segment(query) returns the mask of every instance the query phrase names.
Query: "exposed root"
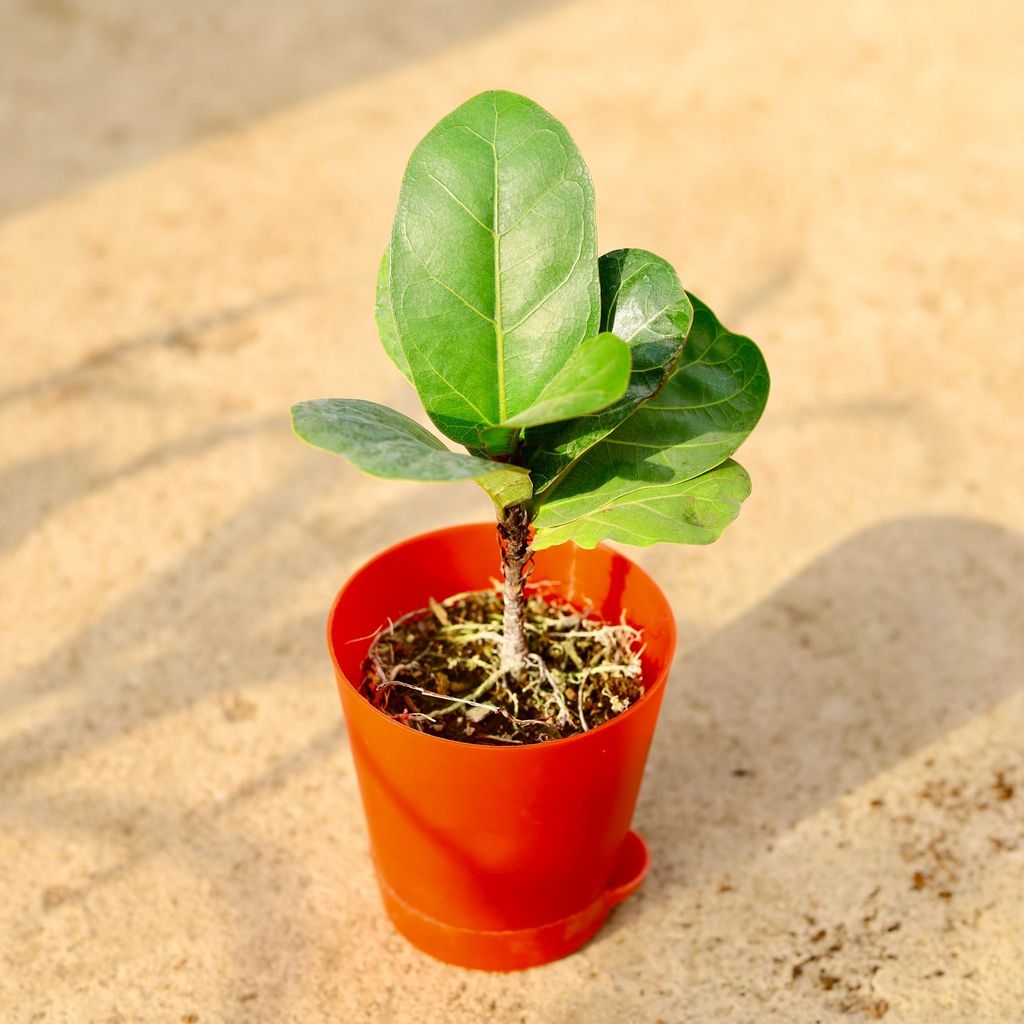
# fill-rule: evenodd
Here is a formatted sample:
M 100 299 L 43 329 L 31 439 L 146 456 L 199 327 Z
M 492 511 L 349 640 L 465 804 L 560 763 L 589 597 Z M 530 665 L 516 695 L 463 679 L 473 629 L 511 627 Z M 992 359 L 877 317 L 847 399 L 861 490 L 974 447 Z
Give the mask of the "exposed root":
M 596 727 L 625 710 L 641 695 L 641 633 L 626 623 L 608 624 L 559 600 L 550 600 L 533 591 L 527 598 L 525 631 L 527 648 L 523 670 L 516 678 L 502 668 L 502 601 L 497 591 L 458 594 L 392 622 L 372 642 L 364 667 L 364 691 L 376 705 L 412 728 L 454 739 L 482 743 L 523 744 L 567 736 Z

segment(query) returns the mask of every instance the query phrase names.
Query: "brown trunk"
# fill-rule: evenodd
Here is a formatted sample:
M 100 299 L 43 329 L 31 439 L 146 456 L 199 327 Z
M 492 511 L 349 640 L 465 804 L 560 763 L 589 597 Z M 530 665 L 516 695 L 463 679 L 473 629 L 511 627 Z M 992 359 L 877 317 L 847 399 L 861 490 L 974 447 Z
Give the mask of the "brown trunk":
M 525 507 L 514 504 L 503 511 L 498 526 L 503 572 L 503 638 L 501 654 L 501 667 L 508 674 L 517 677 L 523 674 L 527 652 L 525 629 L 525 585 L 528 574 L 529 550 L 529 520 Z

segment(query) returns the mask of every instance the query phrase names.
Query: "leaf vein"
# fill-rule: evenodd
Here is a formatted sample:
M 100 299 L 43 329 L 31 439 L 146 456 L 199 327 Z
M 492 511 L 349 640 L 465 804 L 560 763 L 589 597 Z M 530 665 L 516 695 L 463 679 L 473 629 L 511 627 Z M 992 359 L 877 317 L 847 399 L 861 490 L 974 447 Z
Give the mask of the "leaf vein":
M 478 218 L 454 192 L 434 175 L 428 171 L 428 177 L 438 185 L 449 197 L 455 201 L 457 205 L 465 211 L 472 220 L 489 233 L 493 234 L 493 229 Z

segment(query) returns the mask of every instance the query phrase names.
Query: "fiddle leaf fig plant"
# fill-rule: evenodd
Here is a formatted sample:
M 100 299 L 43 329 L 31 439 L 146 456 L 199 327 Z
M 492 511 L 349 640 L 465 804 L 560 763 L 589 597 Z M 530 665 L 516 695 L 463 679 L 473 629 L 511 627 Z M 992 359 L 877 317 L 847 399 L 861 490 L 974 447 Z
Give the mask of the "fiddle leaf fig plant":
M 728 331 L 706 305 L 685 291 L 668 262 L 642 249 L 621 249 L 598 257 L 593 184 L 580 154 L 564 126 L 534 102 L 514 93 L 493 90 L 472 98 L 439 122 L 415 148 L 405 172 L 390 239 L 377 275 L 376 318 L 383 349 L 416 390 L 433 425 L 464 452 L 453 451 L 436 436 L 396 410 L 358 399 L 323 399 L 299 403 L 292 408 L 294 431 L 308 444 L 346 457 L 362 471 L 381 477 L 429 481 L 476 480 L 496 505 L 504 575 L 503 671 L 520 675 L 525 665 L 524 590 L 530 551 L 570 541 L 589 548 L 605 539 L 644 546 L 659 542 L 709 544 L 736 516 L 751 487 L 747 472 L 730 457 L 757 423 L 768 399 L 769 377 L 762 355 L 752 340 Z

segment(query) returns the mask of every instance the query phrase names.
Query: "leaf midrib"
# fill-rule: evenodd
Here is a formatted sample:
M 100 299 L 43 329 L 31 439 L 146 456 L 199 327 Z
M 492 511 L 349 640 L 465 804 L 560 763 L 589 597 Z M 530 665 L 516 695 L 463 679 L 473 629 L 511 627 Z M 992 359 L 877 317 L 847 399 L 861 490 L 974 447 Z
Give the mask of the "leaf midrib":
M 498 397 L 499 403 L 499 423 L 508 418 L 505 379 L 504 348 L 505 333 L 503 326 L 501 287 L 500 252 L 501 235 L 498 229 L 498 198 L 499 178 L 498 159 L 496 143 L 498 126 L 497 94 L 492 92 L 492 101 L 494 109 L 494 124 L 491 143 L 493 158 L 492 231 L 493 242 L 495 313 L 494 322 L 496 345 Z

